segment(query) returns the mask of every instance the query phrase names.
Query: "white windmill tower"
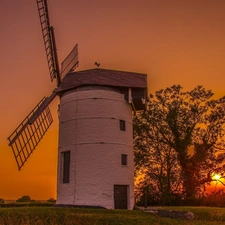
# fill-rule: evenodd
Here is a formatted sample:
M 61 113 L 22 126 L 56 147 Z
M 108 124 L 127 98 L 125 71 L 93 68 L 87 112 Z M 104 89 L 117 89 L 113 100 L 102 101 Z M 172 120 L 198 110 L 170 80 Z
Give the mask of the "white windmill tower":
M 58 165 L 57 194 L 57 205 L 66 205 L 88 207 L 121 208 L 132 209 L 134 204 L 134 197 L 133 188 L 134 182 L 133 159 L 133 144 L 132 111 L 145 109 L 145 100 L 147 93 L 147 75 L 129 72 L 110 70 L 97 68 L 83 71 L 73 72 L 70 71 L 78 66 L 78 49 L 77 44 L 61 65 L 61 73 L 59 69 L 53 28 L 50 26 L 47 2 L 46 0 L 37 0 L 38 9 L 51 80 L 57 79 L 57 87 L 48 98 L 44 97 L 8 138 L 11 147 L 19 169 L 20 170 L 40 141 L 53 121 L 48 105 L 58 95 L 60 99 Z

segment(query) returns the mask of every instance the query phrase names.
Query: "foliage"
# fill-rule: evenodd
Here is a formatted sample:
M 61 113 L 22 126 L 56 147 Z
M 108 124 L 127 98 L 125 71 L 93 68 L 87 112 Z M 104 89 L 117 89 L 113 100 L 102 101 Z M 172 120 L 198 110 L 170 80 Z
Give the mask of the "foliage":
M 225 196 L 224 189 L 220 189 L 213 191 L 213 192 L 206 195 L 201 198 L 202 202 L 202 205 L 207 206 L 225 207 Z
M 53 198 L 51 198 L 47 200 L 47 202 L 54 203 L 57 201 Z
M 221 208 L 215 208 L 180 207 L 178 208 L 170 207 L 167 209 L 174 210 L 179 210 L 190 211 L 194 213 L 197 219 L 192 221 L 179 220 L 164 218 L 159 218 L 154 215 L 150 213 L 145 212 L 141 210 L 116 210 L 94 209 L 63 208 L 51 207 L 23 207 L 21 208 L 14 208 L 0 209 L 0 224 L 5 224 L 9 225 L 20 224 L 46 225 L 50 224 L 59 225 L 63 224 L 72 225 L 114 225 L 138 225 L 146 225 L 150 224 L 161 225 L 196 225 L 220 225 L 224 224 L 225 218 L 225 209 Z
M 0 204 L 1 204 L 5 203 L 4 199 L 0 198 Z
M 200 190 L 204 190 L 205 186 L 211 182 L 213 174 L 218 173 L 223 174 L 224 169 L 223 164 L 225 157 L 224 151 L 225 149 L 224 136 L 225 112 L 224 108 L 225 102 L 225 96 L 217 100 L 212 99 L 213 93 L 209 90 L 205 90 L 202 86 L 198 86 L 189 92 L 184 92 L 179 84 L 171 87 L 157 91 L 154 96 L 150 94 L 147 104 L 147 110 L 136 115 L 134 119 L 134 140 L 135 168 L 136 176 L 142 175 L 142 179 L 139 183 L 139 187 L 146 187 L 155 192 L 155 195 L 160 201 L 168 203 L 178 196 L 188 198 L 195 196 Z
M 30 196 L 22 196 L 21 198 L 17 199 L 16 203 L 17 202 L 31 202 L 31 200 Z

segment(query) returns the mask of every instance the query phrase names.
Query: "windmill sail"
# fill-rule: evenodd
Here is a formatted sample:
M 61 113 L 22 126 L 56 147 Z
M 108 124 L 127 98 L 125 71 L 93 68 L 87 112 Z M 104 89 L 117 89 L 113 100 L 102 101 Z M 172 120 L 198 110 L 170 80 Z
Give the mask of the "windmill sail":
M 54 93 L 48 98 L 44 97 L 29 114 L 15 130 L 8 138 L 9 142 L 9 146 L 11 146 L 19 171 L 38 144 L 45 134 L 52 123 L 53 121 L 51 113 L 49 107 L 48 107 L 50 103 L 54 98 L 57 95 Z
M 45 0 L 37 0 L 37 3 L 40 21 L 41 27 L 44 43 L 47 59 L 49 70 L 51 82 L 55 77 L 57 80 L 57 82 L 58 86 L 59 86 L 61 82 L 60 77 L 58 59 L 56 47 L 56 44 L 54 35 L 54 31 L 53 27 L 50 26 L 50 22 L 49 18 L 47 1 Z
M 64 76 L 72 70 L 76 68 L 76 66 L 77 68 L 79 64 L 78 57 L 78 44 L 75 45 L 75 46 L 69 54 L 64 60 L 61 64 L 61 75 L 60 73 L 61 80 L 62 80 Z

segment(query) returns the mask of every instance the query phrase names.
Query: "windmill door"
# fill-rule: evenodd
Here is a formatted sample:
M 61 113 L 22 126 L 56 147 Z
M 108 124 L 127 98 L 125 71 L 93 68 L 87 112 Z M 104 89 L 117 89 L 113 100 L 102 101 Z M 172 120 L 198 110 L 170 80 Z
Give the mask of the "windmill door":
M 127 209 L 127 190 L 128 186 L 126 185 L 114 185 L 114 208 L 117 209 Z

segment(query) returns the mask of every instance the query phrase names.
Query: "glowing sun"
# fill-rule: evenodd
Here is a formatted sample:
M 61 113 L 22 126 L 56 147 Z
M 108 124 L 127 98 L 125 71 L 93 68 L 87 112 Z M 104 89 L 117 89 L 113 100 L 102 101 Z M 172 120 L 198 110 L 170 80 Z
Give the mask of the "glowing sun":
M 218 174 L 216 174 L 212 177 L 216 180 L 218 180 L 222 177 Z

